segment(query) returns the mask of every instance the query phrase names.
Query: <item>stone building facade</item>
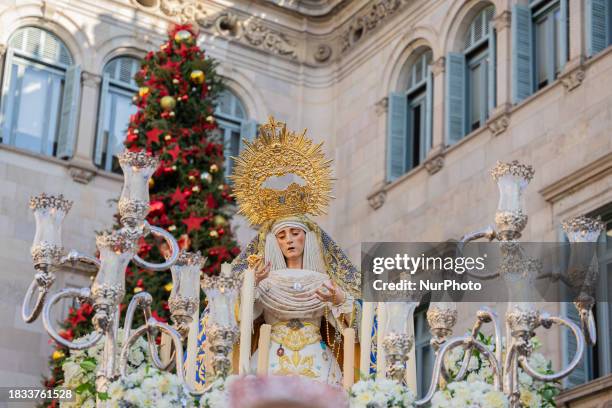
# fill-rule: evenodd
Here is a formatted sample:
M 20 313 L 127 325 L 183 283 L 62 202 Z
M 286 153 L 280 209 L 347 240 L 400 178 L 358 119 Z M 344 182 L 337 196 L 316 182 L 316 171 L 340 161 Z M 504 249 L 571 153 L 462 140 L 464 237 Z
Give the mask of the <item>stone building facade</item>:
M 73 67 L 78 66 L 73 104 L 72 128 L 60 125 L 55 146 L 47 150 L 17 144 L 20 119 L 3 116 L 3 141 L 0 145 L 0 205 L 1 263 L 0 384 L 34 385 L 46 367 L 49 345 L 40 323 L 26 325 L 20 319 L 20 303 L 33 274 L 28 253 L 35 227 L 27 205 L 29 197 L 42 191 L 62 193 L 75 202 L 64 228 L 64 246 L 88 253 L 95 252 L 93 233 L 110 225 L 115 207 L 108 202 L 118 196 L 122 178 L 99 163 L 100 113 L 109 64 L 119 57 L 138 58 L 161 43 L 171 21 L 193 21 L 199 26 L 201 46 L 220 63 L 218 72 L 224 77 L 233 98 L 243 107 L 236 126 L 249 122 L 263 123 L 270 113 L 294 129 L 308 128 L 309 136 L 325 143 L 326 154 L 334 160 L 335 198 L 327 216 L 319 218 L 323 226 L 340 242 L 354 261 L 358 263 L 362 241 L 444 241 L 491 223 L 497 202 L 497 190 L 488 173 L 497 161 L 517 160 L 534 166 L 536 174 L 525 195 L 530 219 L 523 240 L 554 241 L 561 239 L 560 220 L 578 214 L 609 214 L 612 201 L 612 50 L 610 14 L 612 7 L 609 0 L 352 0 L 268 0 L 227 2 L 219 0 L 133 0 L 71 1 L 5 0 L 0 2 L 0 49 L 3 54 L 3 110 L 13 103 L 8 70 L 21 49 L 14 34 L 31 27 L 52 34 L 57 58 L 48 62 L 64 84 Z M 573 380 L 577 383 L 612 372 L 609 304 L 598 305 L 601 344 Z M 540 334 L 557 367 L 568 358 L 566 335 L 555 330 Z M 88 271 L 64 271 L 55 286 L 87 284 Z M 244 243 L 252 233 L 244 225 L 238 233 Z M 566 313 L 566 306 L 547 305 L 553 313 Z M 503 305 L 493 305 L 503 314 Z

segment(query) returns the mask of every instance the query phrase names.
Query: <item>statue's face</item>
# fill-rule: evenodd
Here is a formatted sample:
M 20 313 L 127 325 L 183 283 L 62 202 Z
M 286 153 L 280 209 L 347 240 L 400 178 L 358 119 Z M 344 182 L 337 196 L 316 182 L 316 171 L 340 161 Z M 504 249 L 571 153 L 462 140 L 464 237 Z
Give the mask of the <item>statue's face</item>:
M 286 227 L 276 233 L 276 238 L 278 243 L 285 258 L 286 258 L 289 264 L 290 258 L 294 260 L 298 258 L 301 260 L 304 251 L 305 233 L 302 229 L 293 227 Z

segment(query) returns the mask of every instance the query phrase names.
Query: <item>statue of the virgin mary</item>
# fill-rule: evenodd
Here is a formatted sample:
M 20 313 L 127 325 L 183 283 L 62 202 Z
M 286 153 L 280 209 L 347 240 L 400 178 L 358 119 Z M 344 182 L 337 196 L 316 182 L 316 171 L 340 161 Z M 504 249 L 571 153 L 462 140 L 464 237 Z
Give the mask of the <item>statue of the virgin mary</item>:
M 325 160 L 321 144 L 316 145 L 302 133 L 298 134 L 287 130 L 286 125 L 271 118 L 268 123 L 260 127 L 258 137 L 251 142 L 245 141 L 245 148 L 235 160 L 233 179 L 235 196 L 241 212 L 259 232 L 232 264 L 232 272 L 244 276 L 240 302 L 240 324 L 241 328 L 239 370 L 240 374 L 255 373 L 273 375 L 297 375 L 332 384 L 341 384 L 343 375 L 338 362 L 342 340 L 340 334 L 345 327 L 356 326 L 360 279 L 360 273 L 333 240 L 308 215 L 320 215 L 330 201 L 331 183 L 330 161 Z M 264 186 L 268 179 L 292 174 L 302 180 L 303 184 L 292 183 L 281 191 Z M 252 354 L 261 323 L 268 325 L 263 335 L 268 341 L 259 341 L 259 346 Z

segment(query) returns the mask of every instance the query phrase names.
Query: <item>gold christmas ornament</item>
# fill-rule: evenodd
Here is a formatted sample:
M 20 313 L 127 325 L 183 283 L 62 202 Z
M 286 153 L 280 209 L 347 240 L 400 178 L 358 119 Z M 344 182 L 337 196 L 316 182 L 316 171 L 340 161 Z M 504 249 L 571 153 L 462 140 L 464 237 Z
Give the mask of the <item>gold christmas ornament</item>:
M 173 84 L 178 84 L 180 82 L 179 79 L 174 78 L 173 81 L 172 79 Z
M 173 288 L 173 284 L 174 283 L 170 282 L 165 285 L 164 286 L 164 290 L 168 292 L 170 292 Z
M 193 83 L 200 84 L 204 83 L 205 79 L 205 75 L 203 71 L 199 70 L 195 70 L 190 73 L 190 79 Z
M 58 350 L 55 350 L 52 355 L 52 359 L 55 361 L 59 360 L 60 359 L 65 357 L 65 355 L 62 351 Z
M 174 97 L 170 96 L 165 96 L 161 98 L 160 103 L 162 108 L 167 111 L 171 111 L 176 105 L 176 101 Z
M 200 190 L 199 186 L 193 186 L 192 189 L 193 192 L 199 192 Z
M 166 141 L 170 141 L 172 138 L 173 137 L 169 134 L 167 134 L 164 136 L 164 140 Z
M 214 224 L 218 227 L 223 226 L 224 226 L 227 224 L 227 220 L 221 215 L 215 215 L 213 219 Z
M 188 180 L 192 182 L 195 181 L 195 176 L 191 175 L 189 177 L 188 175 Z
M 174 39 L 177 43 L 187 42 L 191 42 L 192 38 L 192 34 L 187 30 L 180 30 L 175 34 Z
M 215 173 L 218 172 L 219 168 L 217 164 L 212 164 L 209 169 L 209 170 L 211 173 Z
M 233 195 L 236 199 L 239 206 L 239 213 L 245 216 L 252 224 L 257 225 L 280 218 L 310 214 L 314 216 L 324 214 L 331 198 L 332 179 L 331 174 L 331 160 L 326 159 L 322 149 L 322 143 L 316 144 L 306 137 L 306 130 L 298 134 L 288 130 L 285 123 L 278 122 L 271 116 L 268 122 L 260 127 L 258 136 L 254 141 L 243 140 L 245 147 L 239 156 L 234 158 L 234 173 L 230 177 L 234 183 Z M 288 174 L 296 175 L 303 180 L 303 184 L 292 183 L 282 191 L 262 186 L 270 177 L 280 177 Z
M 134 293 L 138 293 L 143 291 L 143 288 L 139 287 L 135 287 L 133 291 Z
M 218 238 L 219 235 L 217 231 L 216 230 L 212 230 L 209 232 L 209 236 L 213 238 Z
M 140 88 L 139 89 L 139 96 L 142 97 L 148 94 L 150 90 L 149 87 L 142 87 Z
M 149 188 L 150 188 L 154 187 L 155 183 L 154 179 L 152 178 L 150 178 L 148 182 Z
M 168 227 L 168 231 L 174 231 L 176 230 L 176 226 L 174 225 L 172 225 Z
M 208 115 L 210 116 L 207 116 L 206 121 L 210 123 L 213 123 L 214 121 L 214 117 L 212 115 Z

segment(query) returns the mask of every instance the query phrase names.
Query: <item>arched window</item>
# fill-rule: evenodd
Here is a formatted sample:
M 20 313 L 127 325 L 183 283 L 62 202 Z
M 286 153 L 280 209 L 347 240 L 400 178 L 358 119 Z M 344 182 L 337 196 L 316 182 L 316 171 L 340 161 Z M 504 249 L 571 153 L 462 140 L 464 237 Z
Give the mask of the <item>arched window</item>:
M 66 45 L 55 35 L 37 27 L 24 27 L 15 32 L 10 38 L 5 60 L 2 82 L 2 95 L 0 103 L 0 142 L 34 152 L 65 159 L 72 156 L 75 142 L 77 113 L 80 90 L 80 67 L 73 64 L 73 59 Z
M 526 98 L 534 92 L 545 87 L 555 81 L 562 70 L 568 58 L 568 43 L 569 5 L 568 0 L 530 0 L 528 5 L 517 4 L 513 6 L 512 15 L 512 68 L 513 102 L 517 103 Z
M 472 131 L 484 125 L 490 113 L 496 104 L 495 97 L 495 33 L 491 21 L 495 13 L 495 6 L 488 6 L 477 13 L 468 26 L 463 38 L 461 52 L 452 52 L 447 55 L 446 77 L 447 83 L 447 101 L 446 120 L 447 144 L 453 144 Z
M 231 175 L 233 167 L 233 160 L 229 157 L 239 155 L 241 148 L 241 139 L 251 140 L 255 137 L 256 131 L 256 122 L 248 119 L 246 110 L 238 97 L 232 92 L 226 89 L 222 92 L 217 100 L 217 106 L 215 114 L 220 134 L 219 137 L 223 140 L 224 146 L 224 155 L 226 159 L 225 168 L 225 172 L 226 176 Z
M 403 91 L 390 93 L 388 103 L 387 170 L 387 180 L 392 181 L 423 162 L 432 145 L 431 134 L 432 105 L 433 101 L 432 93 L 433 89 L 430 68 L 429 66 L 432 60 L 432 50 L 423 47 L 414 53 L 400 73 Z
M 139 90 L 133 78 L 140 66 L 139 60 L 135 58 L 122 56 L 113 59 L 104 67 L 101 89 L 96 140 L 94 156 L 94 161 L 97 166 L 107 171 L 121 173 L 116 155 L 125 149 L 123 145 L 130 118 L 137 111 L 137 107 L 132 102 L 132 96 Z

